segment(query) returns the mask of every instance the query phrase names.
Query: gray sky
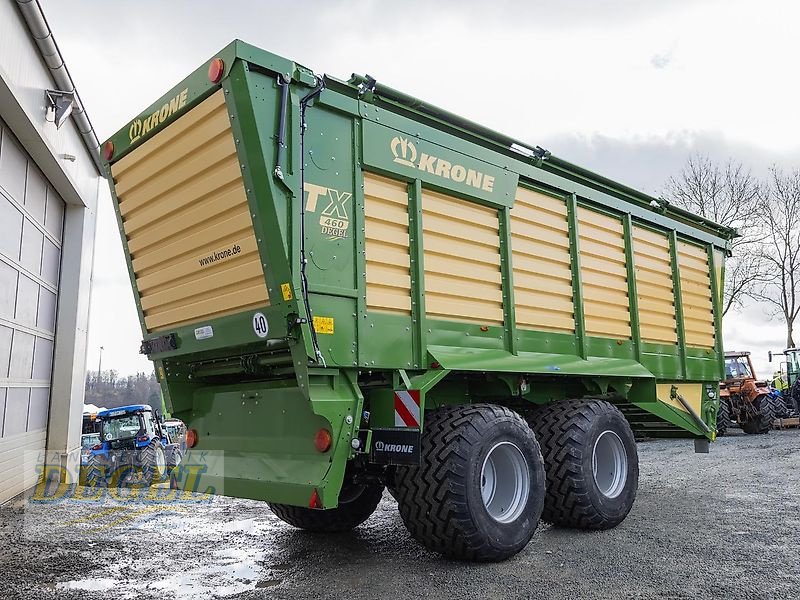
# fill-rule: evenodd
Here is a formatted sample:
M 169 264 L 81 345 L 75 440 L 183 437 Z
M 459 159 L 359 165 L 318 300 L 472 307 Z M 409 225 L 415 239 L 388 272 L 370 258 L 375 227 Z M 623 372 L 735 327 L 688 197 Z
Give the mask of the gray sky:
M 689 153 L 701 151 L 722 162 L 730 156 L 747 164 L 760 176 L 772 162 L 791 168 L 800 156 L 797 63 L 800 41 L 795 30 L 800 18 L 800 3 L 775 0 L 620 0 L 380 2 L 376 1 L 280 2 L 210 1 L 66 2 L 40 0 L 100 139 L 109 136 L 232 39 L 239 38 L 310 67 L 317 72 L 347 78 L 353 72 L 370 74 L 381 82 L 520 139 L 545 146 L 555 154 L 651 193 L 659 194 L 667 177 L 678 172 Z M 150 362 L 137 355 L 140 332 L 110 205 L 102 205 L 99 218 L 89 346 L 89 366 L 96 368 L 99 346 L 105 346 L 103 364 L 124 374 L 150 369 Z M 727 349 L 750 349 L 767 376 L 766 350 L 783 348 L 783 325 L 767 316 L 762 307 L 752 306 L 724 322 Z

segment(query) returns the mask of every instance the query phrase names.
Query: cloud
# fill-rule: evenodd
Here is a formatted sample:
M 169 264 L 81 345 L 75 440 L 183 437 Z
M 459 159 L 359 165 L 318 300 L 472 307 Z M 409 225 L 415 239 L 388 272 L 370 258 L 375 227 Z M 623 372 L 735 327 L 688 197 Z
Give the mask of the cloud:
M 653 67 L 657 69 L 664 69 L 671 63 L 672 59 L 672 52 L 666 52 L 668 53 L 655 54 L 651 57 L 650 62 Z
M 790 77 L 800 45 L 793 25 L 800 19 L 800 4 L 768 0 L 756 4 L 742 0 L 643 2 L 636 0 L 565 0 L 561 2 L 463 1 L 386 3 L 377 1 L 285 2 L 263 3 L 227 0 L 222 11 L 218 2 L 144 0 L 135 4 L 90 0 L 76 4 L 42 0 L 47 17 L 101 139 L 109 136 L 231 40 L 239 38 L 322 72 L 346 79 L 352 72 L 369 73 L 384 83 L 521 140 L 546 147 L 556 155 L 655 195 L 691 152 L 701 151 L 716 159 L 738 158 L 759 174 L 773 162 L 790 165 L 800 158 L 795 132 L 800 129 L 800 115 L 794 105 L 800 93 L 800 80 Z M 96 364 L 98 346 L 105 345 L 104 362 L 128 374 L 149 365 L 137 352 L 141 336 L 110 202 L 99 213 L 89 361 Z M 744 311 L 740 322 L 750 330 L 775 324 L 757 309 Z M 748 337 L 731 328 L 731 340 L 746 347 Z M 770 333 L 765 343 L 780 345 L 781 334 Z

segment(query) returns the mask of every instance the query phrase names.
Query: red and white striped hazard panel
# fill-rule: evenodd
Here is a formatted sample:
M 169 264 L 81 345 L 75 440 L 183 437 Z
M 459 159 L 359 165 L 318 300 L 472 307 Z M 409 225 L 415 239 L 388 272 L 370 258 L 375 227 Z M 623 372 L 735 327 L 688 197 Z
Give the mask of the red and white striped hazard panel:
M 394 391 L 395 427 L 420 427 L 420 390 L 410 390 L 408 391 Z

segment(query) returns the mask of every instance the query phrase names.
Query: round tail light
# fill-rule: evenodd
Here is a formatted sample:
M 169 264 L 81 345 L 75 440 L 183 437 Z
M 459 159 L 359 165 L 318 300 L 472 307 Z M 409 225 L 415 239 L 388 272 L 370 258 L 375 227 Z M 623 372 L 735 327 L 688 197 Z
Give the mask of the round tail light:
M 197 431 L 193 429 L 189 429 L 186 433 L 186 444 L 189 449 L 195 447 L 198 441 L 198 436 Z
M 106 161 L 110 161 L 114 154 L 114 146 L 113 142 L 109 140 L 109 141 L 105 142 L 103 146 L 102 151 L 103 156 Z
M 332 436 L 329 430 L 323 428 L 319 430 L 316 434 L 314 442 L 317 450 L 322 453 L 327 452 L 330 448 L 332 444 Z
M 211 82 L 216 84 L 222 79 L 224 72 L 224 61 L 220 58 L 213 58 L 209 65 L 208 72 L 208 77 Z

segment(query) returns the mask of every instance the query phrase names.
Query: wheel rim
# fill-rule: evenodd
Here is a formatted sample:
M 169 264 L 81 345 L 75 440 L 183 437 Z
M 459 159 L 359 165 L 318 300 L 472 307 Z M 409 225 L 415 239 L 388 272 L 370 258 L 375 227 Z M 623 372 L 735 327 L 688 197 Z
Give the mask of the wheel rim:
M 481 472 L 481 494 L 484 505 L 489 515 L 495 520 L 502 523 L 507 523 L 516 520 L 525 509 L 530 489 L 530 474 L 527 462 L 520 449 L 514 444 L 510 442 L 501 442 L 492 447 L 484 460 Z
M 624 488 L 627 480 L 628 460 L 624 445 L 619 435 L 612 431 L 606 430 L 598 437 L 593 448 L 592 465 L 594 481 L 602 495 L 610 498 L 614 498 L 620 495 Z
M 165 471 L 166 467 L 166 460 L 165 455 L 162 449 L 157 448 L 155 454 L 155 465 L 156 474 L 160 476 Z

